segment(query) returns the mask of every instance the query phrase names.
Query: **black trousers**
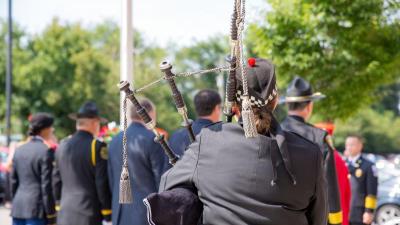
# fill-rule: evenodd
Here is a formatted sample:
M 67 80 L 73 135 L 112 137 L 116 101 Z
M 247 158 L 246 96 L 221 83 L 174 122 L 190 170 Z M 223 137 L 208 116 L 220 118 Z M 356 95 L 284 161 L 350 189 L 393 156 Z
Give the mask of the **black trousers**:
M 350 222 L 350 225 L 366 225 L 368 224 L 360 223 L 354 223 Z

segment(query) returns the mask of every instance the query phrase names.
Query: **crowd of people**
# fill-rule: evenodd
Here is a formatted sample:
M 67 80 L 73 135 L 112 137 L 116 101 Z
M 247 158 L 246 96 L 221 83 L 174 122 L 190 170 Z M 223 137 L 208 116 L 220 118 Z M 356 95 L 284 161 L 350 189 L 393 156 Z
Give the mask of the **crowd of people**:
M 313 113 L 314 102 L 326 97 L 318 92 L 313 92 L 311 85 L 300 77 L 296 77 L 289 85 L 284 97 L 279 100 L 274 66 L 270 61 L 257 58 L 254 63 L 247 65 L 248 85 L 257 137 L 248 139 L 244 134 L 244 119 L 240 116 L 243 91 L 237 93 L 237 123 L 222 123 L 222 99 L 216 91 L 206 89 L 198 92 L 193 99 L 197 117 L 192 126 L 197 139 L 192 144 L 185 128 L 175 131 L 168 140 L 170 146 L 180 158 L 174 167 L 169 165 L 160 145 L 154 141 L 155 134 L 147 129 L 140 116 L 132 105 L 129 111 L 130 122 L 126 130 L 126 141 L 128 166 L 133 204 L 120 204 L 119 200 L 124 138 L 122 131 L 112 138 L 108 146 L 97 138 L 101 123 L 105 122 L 94 102 L 85 102 L 76 113 L 68 115 L 76 122 L 76 132 L 62 140 L 58 146 L 54 144 L 53 124 L 54 119 L 49 113 L 36 113 L 30 120 L 28 140 L 16 149 L 11 164 L 11 185 L 12 201 L 11 214 L 14 225 L 98 225 L 103 224 L 126 225 L 164 224 L 175 225 L 211 224 L 222 225 L 244 224 L 307 225 L 344 224 L 359 225 L 372 223 L 376 206 L 377 184 L 377 174 L 374 164 L 362 156 L 363 138 L 356 134 L 350 134 L 346 140 L 346 157 L 339 154 L 333 146 L 332 131 L 323 125 L 315 126 L 307 123 Z M 288 115 L 280 124 L 272 114 L 280 101 L 288 106 Z M 139 102 L 155 121 L 157 116 L 156 106 L 149 99 L 142 97 Z M 237 90 L 244 90 L 238 81 Z

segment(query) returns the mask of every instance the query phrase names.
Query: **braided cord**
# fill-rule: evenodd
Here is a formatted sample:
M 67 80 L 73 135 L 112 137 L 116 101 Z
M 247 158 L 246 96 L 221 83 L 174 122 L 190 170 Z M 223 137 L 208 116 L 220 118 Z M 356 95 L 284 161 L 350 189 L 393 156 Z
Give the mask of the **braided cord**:
M 248 90 L 247 75 L 246 73 L 244 60 L 243 53 L 243 35 L 245 20 L 245 0 L 236 0 L 239 1 L 238 5 L 239 5 L 238 9 L 237 9 L 240 14 L 238 18 L 237 24 L 238 28 L 238 50 L 237 55 L 238 65 L 240 69 L 243 85 L 243 92 L 244 96 L 248 96 Z
M 228 66 L 224 66 L 222 67 L 216 67 L 216 68 L 200 70 L 191 72 L 186 72 L 178 73 L 174 76 L 177 77 L 188 77 L 196 75 L 202 75 L 210 73 L 213 73 L 218 72 L 216 73 L 231 71 L 230 67 Z M 162 77 L 158 79 L 148 84 L 147 84 L 140 88 L 134 90 L 134 94 L 136 94 L 144 91 L 149 88 L 156 85 L 162 81 L 167 79 L 164 77 Z M 173 78 L 172 76 L 171 80 Z
M 127 127 L 127 97 L 125 97 L 123 103 L 123 109 L 124 119 L 123 136 L 123 166 L 127 166 L 128 155 L 127 154 L 127 139 L 126 135 Z
M 179 73 L 175 76 L 180 77 L 187 77 L 197 75 L 201 75 L 209 73 L 218 72 L 224 72 L 229 71 L 231 70 L 229 66 L 226 66 L 222 67 L 218 67 L 210 69 L 201 70 L 192 72 L 187 72 Z
M 142 87 L 134 90 L 135 95 L 136 94 L 141 92 L 153 86 L 154 86 L 159 83 L 163 80 L 164 80 L 164 77 L 162 77 L 150 83 L 145 85 Z

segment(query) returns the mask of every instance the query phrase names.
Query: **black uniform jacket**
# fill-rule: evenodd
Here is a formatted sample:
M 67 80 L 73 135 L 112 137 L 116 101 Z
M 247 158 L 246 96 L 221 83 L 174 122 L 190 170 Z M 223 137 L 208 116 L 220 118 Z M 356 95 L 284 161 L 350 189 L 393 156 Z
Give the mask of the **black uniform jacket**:
M 111 142 L 109 148 L 108 172 L 109 172 L 110 185 L 112 192 L 112 208 L 113 212 L 112 219 L 113 225 L 147 225 L 146 213 L 146 209 L 142 201 L 149 194 L 158 191 L 160 180 L 162 175 L 165 171 L 167 166 L 167 160 L 160 145 L 154 141 L 155 135 L 142 124 L 135 122 L 127 128 L 127 141 L 128 167 L 133 198 L 133 204 L 119 204 L 119 187 L 122 164 L 122 142 L 123 134 L 122 132 L 115 136 Z
M 376 208 L 377 204 L 376 195 L 377 197 L 377 187 L 378 185 L 377 172 L 374 164 L 366 159 L 364 157 L 360 156 L 355 163 L 349 162 L 348 163 L 349 170 L 351 175 L 351 184 L 352 194 L 350 214 L 350 222 L 358 223 L 362 223 L 363 217 L 363 212 L 369 212 L 373 213 Z
M 161 191 L 184 187 L 195 192 L 203 204 L 203 224 L 214 225 L 326 225 L 326 186 L 323 171 L 322 155 L 317 146 L 297 135 L 282 131 L 275 121 L 273 131 L 269 136 L 260 135 L 255 138 L 245 138 L 244 131 L 240 124 L 228 124 L 218 123 L 203 129 L 195 142 L 190 145 L 181 160 L 171 169 L 164 174 L 160 186 Z
M 36 137 L 32 137 L 30 141 L 16 149 L 13 161 L 13 168 L 11 178 L 13 200 L 11 216 L 14 218 L 27 219 L 38 218 L 43 219 L 47 219 L 49 224 L 54 223 L 56 214 L 55 211 L 55 204 L 53 196 L 51 182 L 52 166 L 54 157 L 53 152 L 43 141 L 41 138 Z
M 97 225 L 101 224 L 103 219 L 107 220 L 111 220 L 111 193 L 108 185 L 107 166 L 107 158 L 108 154 L 105 144 L 95 139 L 89 132 L 83 131 L 77 131 L 73 136 L 63 141 L 56 152 L 56 165 L 54 169 L 53 184 L 56 200 L 60 200 L 60 209 L 57 220 L 57 225 Z
M 334 156 L 333 149 L 329 145 L 326 140 L 327 134 L 324 130 L 317 128 L 312 125 L 305 122 L 303 118 L 296 116 L 288 116 L 282 123 L 283 129 L 289 131 L 293 132 L 318 145 L 319 149 L 320 149 L 324 156 L 324 160 L 325 174 L 327 182 L 328 188 L 328 197 L 329 209 L 328 220 L 329 224 L 342 224 L 342 214 L 340 202 L 340 195 L 337 176 Z
M 189 134 L 186 128 L 182 128 L 173 133 L 169 141 L 170 146 L 175 153 L 181 157 L 186 149 L 191 143 L 189 136 Z M 201 129 L 213 123 L 212 122 L 211 120 L 199 118 L 193 122 L 192 128 L 195 135 L 197 135 L 200 133 Z

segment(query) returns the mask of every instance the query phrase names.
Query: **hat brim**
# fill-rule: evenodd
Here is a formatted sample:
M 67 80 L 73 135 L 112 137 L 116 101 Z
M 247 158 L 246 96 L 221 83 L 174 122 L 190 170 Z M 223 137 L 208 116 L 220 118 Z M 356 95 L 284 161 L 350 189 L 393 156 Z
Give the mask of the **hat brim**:
M 326 97 L 325 95 L 319 92 L 317 92 L 312 95 L 306 96 L 291 96 L 283 97 L 279 100 L 279 104 L 288 103 L 304 102 L 311 101 L 317 101 L 322 99 Z
M 68 116 L 70 119 L 75 120 L 79 119 L 78 114 L 76 113 L 70 113 Z M 105 118 L 101 117 L 97 117 L 98 118 L 99 118 L 101 123 L 106 123 L 109 121 Z M 80 117 L 83 118 L 85 117 Z M 96 117 L 92 117 L 95 118 L 96 118 Z

